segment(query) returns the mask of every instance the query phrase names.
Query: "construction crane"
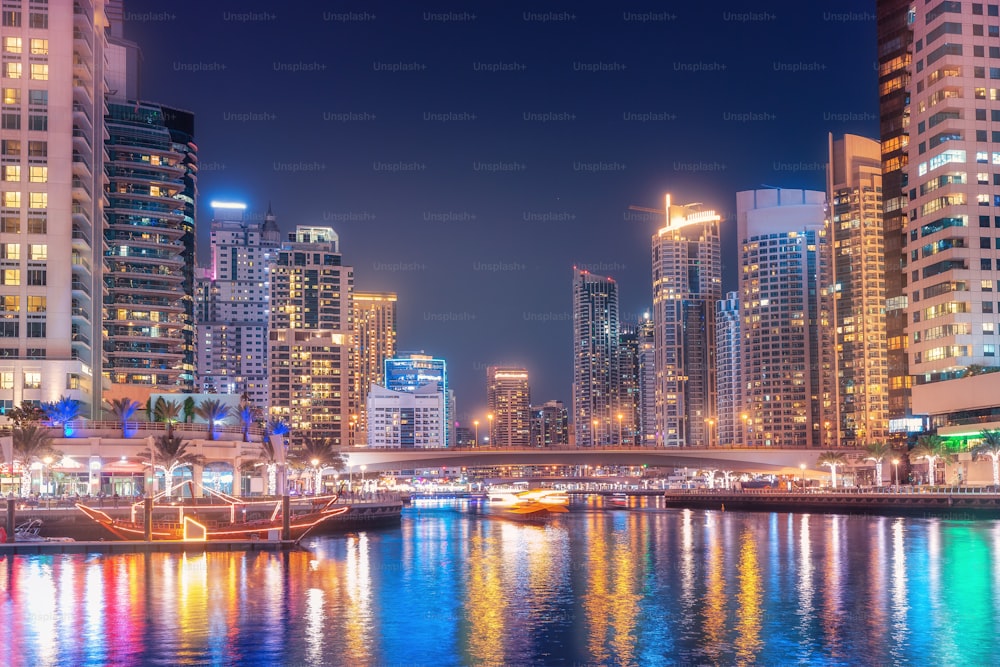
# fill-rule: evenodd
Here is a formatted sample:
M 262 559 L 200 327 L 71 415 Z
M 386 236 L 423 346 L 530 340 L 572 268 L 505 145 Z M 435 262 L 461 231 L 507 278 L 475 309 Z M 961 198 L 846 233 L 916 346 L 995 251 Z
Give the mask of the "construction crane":
M 630 210 L 651 213 L 665 216 L 668 224 L 670 223 L 668 210 L 672 207 L 670 194 L 665 194 L 665 207 L 662 209 L 657 209 L 632 205 L 627 208 Z M 694 202 L 681 205 L 675 205 L 683 208 L 694 208 L 702 205 L 702 202 Z

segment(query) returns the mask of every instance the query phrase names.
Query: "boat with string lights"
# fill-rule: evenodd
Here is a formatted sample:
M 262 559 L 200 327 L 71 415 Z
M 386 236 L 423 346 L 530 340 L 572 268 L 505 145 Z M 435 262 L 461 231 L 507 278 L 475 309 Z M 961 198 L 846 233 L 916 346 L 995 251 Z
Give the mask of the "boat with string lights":
M 503 515 L 515 518 L 519 517 L 537 519 L 544 519 L 553 515 L 568 512 L 569 497 L 563 492 L 551 489 L 538 489 L 528 490 L 521 487 L 510 487 L 492 486 L 487 490 L 488 506 L 492 510 L 497 510 Z
M 188 498 L 178 502 L 168 502 L 164 493 L 154 496 L 151 526 L 152 539 L 181 541 L 279 539 L 284 523 L 281 500 L 247 500 L 202 487 L 207 498 Z M 290 539 L 296 542 L 325 523 L 350 511 L 351 505 L 337 504 L 339 495 L 310 497 L 306 503 L 299 501 L 290 506 L 289 519 Z M 129 517 L 125 519 L 113 517 L 101 510 L 77 502 L 76 508 L 118 538 L 124 540 L 144 540 L 146 534 L 144 501 L 132 504 Z

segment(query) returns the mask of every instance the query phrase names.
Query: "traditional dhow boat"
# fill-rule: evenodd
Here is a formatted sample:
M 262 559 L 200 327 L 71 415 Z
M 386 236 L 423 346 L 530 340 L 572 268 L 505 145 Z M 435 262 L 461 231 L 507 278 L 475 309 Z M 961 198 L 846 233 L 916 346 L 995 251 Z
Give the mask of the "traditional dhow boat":
M 555 514 L 568 512 L 569 497 L 564 493 L 549 489 L 524 490 L 514 492 L 507 489 L 495 489 L 491 488 L 488 493 L 491 509 L 496 508 L 504 515 L 515 517 L 528 517 L 536 519 L 543 519 Z
M 190 497 L 184 502 L 166 503 L 162 493 L 153 498 L 152 540 L 177 540 L 190 541 L 225 540 L 278 539 L 284 524 L 281 501 L 248 501 L 202 487 L 209 496 L 208 502 L 198 502 Z M 350 511 L 349 505 L 335 505 L 338 495 L 309 498 L 306 506 L 299 502 L 292 506 L 289 515 L 290 539 L 297 542 L 321 524 Z M 145 540 L 144 502 L 131 504 L 129 519 L 114 518 L 104 511 L 77 502 L 77 508 L 118 538 L 125 540 Z

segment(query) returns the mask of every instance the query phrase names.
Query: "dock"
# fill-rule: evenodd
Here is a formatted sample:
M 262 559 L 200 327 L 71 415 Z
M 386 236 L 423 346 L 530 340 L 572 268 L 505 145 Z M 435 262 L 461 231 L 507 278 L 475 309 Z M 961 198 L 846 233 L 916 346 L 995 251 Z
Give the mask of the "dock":
M 290 540 L 195 541 L 164 540 L 160 541 L 133 541 L 109 540 L 107 541 L 29 541 L 10 543 L 0 543 L 0 556 L 9 555 L 99 554 L 172 553 L 245 552 L 285 551 L 297 548 L 299 544 Z

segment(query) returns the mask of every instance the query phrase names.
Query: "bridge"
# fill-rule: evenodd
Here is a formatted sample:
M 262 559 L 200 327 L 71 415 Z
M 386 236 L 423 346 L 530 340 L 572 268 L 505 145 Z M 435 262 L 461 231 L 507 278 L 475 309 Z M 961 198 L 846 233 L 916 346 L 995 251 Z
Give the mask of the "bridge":
M 369 471 L 379 471 L 418 468 L 532 465 L 537 466 L 609 466 L 613 465 L 728 470 L 736 472 L 766 473 L 782 475 L 802 475 L 802 464 L 815 475 L 818 470 L 817 461 L 823 450 L 811 449 L 740 448 L 654 448 L 644 447 L 529 448 L 473 447 L 469 448 L 425 449 L 354 449 L 344 453 L 348 465 L 354 468 L 364 465 Z M 838 450 L 851 457 L 855 450 Z

